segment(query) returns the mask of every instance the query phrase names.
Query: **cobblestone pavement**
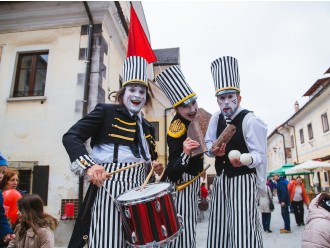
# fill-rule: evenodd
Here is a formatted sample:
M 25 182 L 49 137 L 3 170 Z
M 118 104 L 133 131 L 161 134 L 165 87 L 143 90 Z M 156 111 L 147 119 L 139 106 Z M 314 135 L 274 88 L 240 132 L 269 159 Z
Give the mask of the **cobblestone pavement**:
M 262 232 L 264 244 L 264 248 L 301 248 L 301 242 L 302 234 L 305 226 L 298 227 L 295 221 L 294 214 L 290 214 L 290 218 L 291 228 L 292 232 L 287 234 L 281 234 L 279 230 L 284 227 L 284 223 L 280 211 L 280 207 L 277 197 L 274 197 L 275 210 L 272 212 L 270 229 L 274 232 L 270 233 Z M 198 223 L 197 228 L 197 248 L 206 248 L 209 210 L 204 213 L 204 218 Z M 305 220 L 307 215 L 307 210 L 305 205 Z M 260 220 L 261 222 L 261 215 Z

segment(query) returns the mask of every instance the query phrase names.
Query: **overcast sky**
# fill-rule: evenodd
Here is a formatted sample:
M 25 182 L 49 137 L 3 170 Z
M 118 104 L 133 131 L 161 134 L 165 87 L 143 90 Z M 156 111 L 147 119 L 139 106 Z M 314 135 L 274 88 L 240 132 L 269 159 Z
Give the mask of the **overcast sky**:
M 151 38 L 151 45 L 153 49 L 179 47 L 181 55 L 181 68 L 189 84 L 198 95 L 198 105 L 212 114 L 219 109 L 214 94 L 215 90 L 210 70 L 210 63 L 219 57 L 229 55 L 238 59 L 242 100 L 241 105 L 245 108 L 252 110 L 268 124 L 268 134 L 294 114 L 294 104 L 297 100 L 301 107 L 308 101 L 308 97 L 302 97 L 305 92 L 320 78 L 328 76 L 323 74 L 330 66 L 330 1 L 279 2 L 259 1 L 254 2 L 244 1 L 240 2 L 210 1 L 142 1 L 143 6 Z

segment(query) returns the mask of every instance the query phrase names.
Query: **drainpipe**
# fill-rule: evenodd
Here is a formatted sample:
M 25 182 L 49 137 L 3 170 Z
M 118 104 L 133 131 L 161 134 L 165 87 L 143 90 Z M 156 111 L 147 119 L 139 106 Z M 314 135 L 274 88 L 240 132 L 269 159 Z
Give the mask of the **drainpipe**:
M 278 132 L 278 130 L 276 130 L 276 134 L 278 134 L 282 136 L 283 140 L 284 151 L 285 159 L 285 165 L 287 162 L 287 158 L 286 149 L 284 135 Z
M 93 18 L 88 5 L 87 1 L 83 1 L 84 6 L 89 20 L 88 31 L 88 44 L 86 58 L 85 78 L 84 83 L 84 93 L 83 100 L 82 117 L 83 117 L 87 114 L 88 102 L 90 87 L 91 62 L 92 49 L 92 45 L 93 39 L 92 41 L 93 33 Z M 84 183 L 84 179 L 83 177 L 79 177 L 78 199 L 78 202 L 79 210 L 82 205 L 83 199 Z
M 287 122 L 286 125 L 292 128 L 293 128 L 294 132 L 294 138 L 295 146 L 296 154 L 297 164 L 299 164 L 299 160 L 297 147 L 296 136 L 295 127 L 291 125 L 290 126 Z
M 165 125 L 165 129 L 164 127 L 165 131 L 164 133 L 165 137 L 165 166 L 167 166 L 167 111 L 171 110 L 172 109 L 174 108 L 172 107 L 168 108 L 165 108 L 164 113 Z

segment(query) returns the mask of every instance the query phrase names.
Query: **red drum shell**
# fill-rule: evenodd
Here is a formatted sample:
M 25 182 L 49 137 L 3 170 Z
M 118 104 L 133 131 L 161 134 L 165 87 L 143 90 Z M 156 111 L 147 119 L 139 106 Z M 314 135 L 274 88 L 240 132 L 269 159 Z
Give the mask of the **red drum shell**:
M 116 199 L 116 203 L 121 215 L 123 228 L 126 240 L 132 247 L 145 247 L 151 244 L 155 244 L 168 243 L 177 237 L 181 232 L 183 227 L 181 218 L 177 214 L 173 197 L 173 187 L 168 183 L 155 183 L 153 184 L 149 184 L 141 191 L 139 187 L 130 190 L 120 195 Z

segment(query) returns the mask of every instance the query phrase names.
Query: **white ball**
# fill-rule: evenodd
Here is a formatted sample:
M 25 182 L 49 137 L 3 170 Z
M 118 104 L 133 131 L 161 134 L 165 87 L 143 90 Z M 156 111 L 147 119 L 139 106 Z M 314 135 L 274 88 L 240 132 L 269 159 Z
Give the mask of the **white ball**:
M 228 158 L 231 159 L 239 159 L 241 155 L 241 153 L 237 150 L 231 150 L 228 155 Z
M 249 165 L 251 164 L 253 160 L 252 161 L 252 156 L 248 153 L 243 153 L 242 155 L 241 153 L 240 160 L 243 165 Z

